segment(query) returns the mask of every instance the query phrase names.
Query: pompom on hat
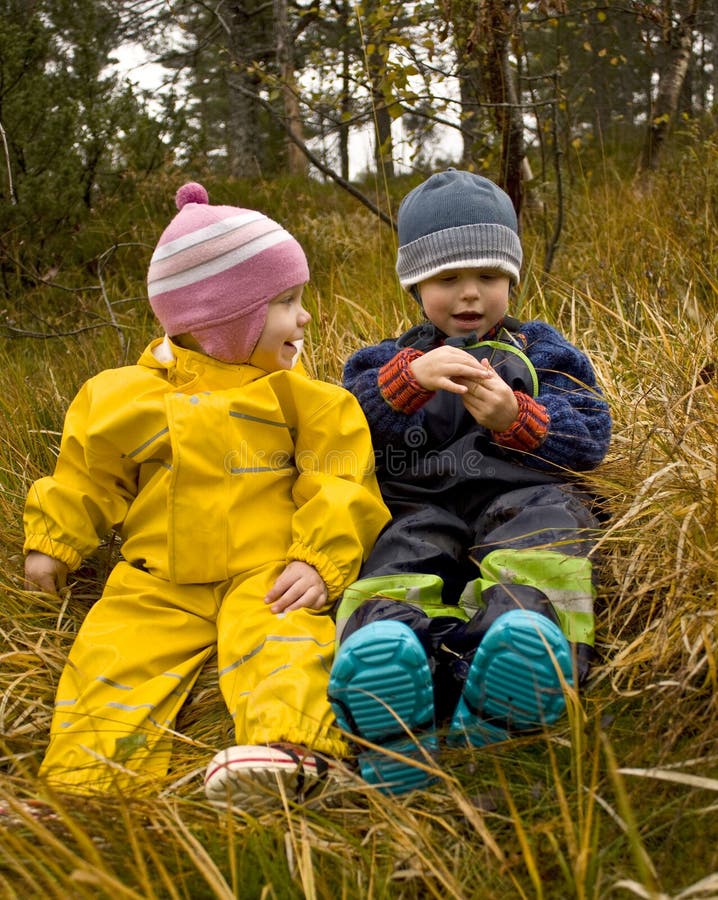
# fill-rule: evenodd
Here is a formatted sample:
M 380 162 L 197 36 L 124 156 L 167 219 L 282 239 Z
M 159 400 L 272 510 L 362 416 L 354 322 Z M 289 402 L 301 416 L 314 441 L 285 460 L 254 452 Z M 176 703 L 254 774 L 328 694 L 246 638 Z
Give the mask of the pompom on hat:
M 400 205 L 397 219 L 399 248 L 396 267 L 401 285 L 406 289 L 447 269 L 477 267 L 503 272 L 515 283 L 519 282 L 522 253 L 516 214 L 509 196 L 493 182 L 476 174 L 450 168 L 444 172 L 433 175 L 406 195 Z
M 309 278 L 308 264 L 301 246 L 282 226 L 258 211 L 223 205 L 210 205 L 207 190 L 198 183 L 189 183 L 178 189 L 175 200 L 178 212 L 161 236 L 150 262 L 147 281 L 149 300 L 154 313 L 169 336 L 190 333 L 207 355 L 231 363 L 243 363 L 249 360 L 263 329 L 270 300 L 287 290 L 306 283 Z

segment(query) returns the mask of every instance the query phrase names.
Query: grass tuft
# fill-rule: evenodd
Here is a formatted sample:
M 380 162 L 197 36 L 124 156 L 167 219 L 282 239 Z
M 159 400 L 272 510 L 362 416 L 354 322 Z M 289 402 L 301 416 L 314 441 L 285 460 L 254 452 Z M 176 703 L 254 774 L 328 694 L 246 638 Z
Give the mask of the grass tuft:
M 176 725 L 172 770 L 151 799 L 120 796 L 90 799 L 48 793 L 35 775 L 46 744 L 55 687 L 75 631 L 98 593 L 118 550 L 111 539 L 81 567 L 63 601 L 22 592 L 22 507 L 30 483 L 53 468 L 65 408 L 82 382 L 97 370 L 134 360 L 156 331 L 146 303 L 144 280 L 151 249 L 172 213 L 172 194 L 182 181 L 163 178 L 121 209 L 109 203 L 49 261 L 27 251 L 32 236 L 18 233 L 2 244 L 3 297 L 0 410 L 0 590 L 0 878 L 4 897 L 221 898 L 499 898 L 700 897 L 717 896 L 718 674 L 718 365 L 716 343 L 718 312 L 718 143 L 692 144 L 641 184 L 620 180 L 609 165 L 570 186 L 571 202 L 551 275 L 540 271 L 544 227 L 533 211 L 524 234 L 528 266 L 515 297 L 515 314 L 548 320 L 591 355 L 615 418 L 611 456 L 586 481 L 601 499 L 607 520 L 600 548 L 602 582 L 598 599 L 598 660 L 586 690 L 552 732 L 477 751 L 457 749 L 442 752 L 437 787 L 402 800 L 355 788 L 342 793 L 332 810 L 303 810 L 291 807 L 260 818 L 216 813 L 204 802 L 200 776 L 214 751 L 233 742 L 231 724 L 219 696 L 213 663 L 208 664 Z M 316 377 L 339 383 L 344 359 L 359 346 L 402 331 L 417 320 L 417 309 L 395 284 L 393 233 L 326 184 L 208 183 L 213 201 L 260 207 L 289 227 L 306 246 L 314 277 L 306 299 L 313 317 L 305 343 L 305 366 Z M 41 816 L 27 804 L 37 798 L 47 804 Z

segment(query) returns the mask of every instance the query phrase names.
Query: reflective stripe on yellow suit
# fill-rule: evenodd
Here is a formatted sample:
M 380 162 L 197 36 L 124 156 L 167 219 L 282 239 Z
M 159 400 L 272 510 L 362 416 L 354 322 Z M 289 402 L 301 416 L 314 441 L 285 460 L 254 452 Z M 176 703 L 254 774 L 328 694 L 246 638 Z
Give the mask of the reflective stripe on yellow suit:
M 276 617 L 263 602 L 268 589 L 289 560 L 303 560 L 318 569 L 333 601 L 353 579 L 388 516 L 373 475 L 373 455 L 366 422 L 354 398 L 343 390 L 288 371 L 266 375 L 250 366 L 230 366 L 177 348 L 176 365 L 160 365 L 146 351 L 139 365 L 100 374 L 83 387 L 68 412 L 56 472 L 32 486 L 25 509 L 26 549 L 46 552 L 76 567 L 111 526 L 120 530 L 124 558 L 81 626 L 59 686 L 49 749 L 41 771 L 54 782 L 89 789 L 106 787 L 115 776 L 123 787 L 167 771 L 170 728 L 203 663 L 217 646 L 221 691 L 234 718 L 238 743 L 290 740 L 333 755 L 346 750 L 333 728 L 326 693 L 335 629 L 328 614 L 299 611 Z

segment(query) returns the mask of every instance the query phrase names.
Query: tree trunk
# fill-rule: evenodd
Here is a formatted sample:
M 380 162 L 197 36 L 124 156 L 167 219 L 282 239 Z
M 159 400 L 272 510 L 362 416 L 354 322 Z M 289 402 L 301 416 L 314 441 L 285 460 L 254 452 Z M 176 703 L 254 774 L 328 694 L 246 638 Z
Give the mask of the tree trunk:
M 391 117 L 387 108 L 383 87 L 383 74 L 385 67 L 385 62 L 383 56 L 377 52 L 369 56 L 368 60 L 369 72 L 372 88 L 372 102 L 375 132 L 374 153 L 377 173 L 383 173 L 386 178 L 394 178 L 393 147 L 393 142 L 391 130 Z
M 274 9 L 277 61 L 282 89 L 282 97 L 288 133 L 302 142 L 303 137 L 302 119 L 295 84 L 295 75 L 293 43 L 290 33 L 287 6 L 287 0 L 274 0 Z M 307 161 L 296 142 L 288 137 L 285 142 L 287 157 L 287 167 L 290 175 L 299 176 L 306 176 L 308 170 Z
M 229 176 L 237 178 L 261 172 L 259 139 L 258 107 L 251 95 L 260 89 L 258 83 L 238 66 L 233 65 L 226 75 L 229 108 L 226 129 L 227 168 Z
M 338 127 L 340 164 L 341 176 L 344 181 L 348 181 L 350 173 L 349 140 L 350 129 L 348 123 L 351 114 L 352 106 L 351 58 L 349 48 L 349 9 L 347 3 L 342 3 L 340 10 L 341 21 L 340 32 L 342 36 L 340 45 L 341 61 L 341 79 L 340 112 L 341 120 Z
M 475 165 L 475 161 L 482 137 L 480 123 L 480 105 L 481 87 L 477 69 L 463 69 L 459 68 L 459 78 L 461 111 L 462 143 L 461 161 L 464 167 Z
M 482 136 L 481 131 L 482 120 L 481 113 L 482 84 L 480 54 L 476 46 L 477 38 L 477 15 L 475 2 L 462 2 L 452 6 L 451 22 L 453 30 L 453 40 L 457 63 L 457 75 L 459 83 L 461 112 L 462 144 L 461 162 L 464 167 L 471 168 L 474 164 L 477 151 Z
M 387 108 L 385 85 L 388 49 L 383 47 L 386 30 L 392 26 L 394 18 L 393 13 L 387 17 L 384 13 L 380 0 L 367 0 L 362 4 L 364 25 L 363 36 L 366 47 L 366 57 L 367 73 L 370 85 L 374 133 L 374 156 L 377 173 L 383 173 L 386 178 L 394 178 L 393 145 L 391 126 L 391 117 Z
M 657 168 L 660 154 L 677 109 L 682 88 L 690 61 L 692 46 L 692 32 L 699 3 L 699 0 L 686 0 L 681 6 L 679 15 L 675 24 L 671 24 L 666 30 L 667 56 L 666 63 L 659 77 L 658 90 L 649 125 L 642 163 L 642 169 L 649 170 Z
M 342 53 L 342 80 L 340 110 L 341 120 L 339 127 L 339 147 L 341 176 L 345 181 L 349 181 L 350 168 L 349 145 L 349 127 L 347 123 L 351 112 L 351 97 L 350 60 L 345 47 Z
M 241 177 L 261 171 L 261 161 L 259 105 L 252 97 L 259 92 L 259 78 L 251 73 L 253 61 L 262 59 L 267 52 L 262 4 L 256 0 L 229 3 L 229 13 L 226 19 L 228 30 L 227 39 L 231 57 L 231 63 L 226 77 L 228 90 L 229 110 L 226 135 L 228 172 L 233 177 Z
M 484 33 L 486 37 L 487 57 L 487 85 L 502 143 L 500 182 L 512 200 L 518 217 L 522 204 L 522 184 L 521 177 L 522 163 L 525 153 L 522 113 L 515 77 L 510 60 L 510 43 L 516 24 L 517 12 L 513 4 L 495 0 L 490 0 L 483 11 Z

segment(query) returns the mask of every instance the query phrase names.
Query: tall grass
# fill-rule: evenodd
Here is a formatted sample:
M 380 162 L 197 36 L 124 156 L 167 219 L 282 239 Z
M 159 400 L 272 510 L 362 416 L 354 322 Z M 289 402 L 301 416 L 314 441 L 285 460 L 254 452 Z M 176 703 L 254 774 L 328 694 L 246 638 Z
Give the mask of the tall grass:
M 88 800 L 49 794 L 35 776 L 46 742 L 55 684 L 77 625 L 97 595 L 115 550 L 108 544 L 77 573 L 70 596 L 62 602 L 21 592 L 21 514 L 28 483 L 52 467 L 65 408 L 82 380 L 99 369 L 134 359 L 155 330 L 143 296 L 146 265 L 158 234 L 172 213 L 171 194 L 181 180 L 157 182 L 127 208 L 107 208 L 90 232 L 69 239 L 48 283 L 38 283 L 26 270 L 5 301 L 6 336 L 0 349 L 0 505 L 2 606 L 0 615 L 0 800 L 13 814 L 0 819 L 0 892 L 7 897 L 487 898 L 718 897 L 718 603 L 715 598 L 718 549 L 718 394 L 715 330 L 718 313 L 718 144 L 690 142 L 647 184 L 627 183 L 605 167 L 574 182 L 560 247 L 550 277 L 541 272 L 542 224 L 536 212 L 526 223 L 525 244 L 530 263 L 514 302 L 517 315 L 547 319 L 590 354 L 612 408 L 616 428 L 609 460 L 589 477 L 609 516 L 601 545 L 602 585 L 598 601 L 598 660 L 585 694 L 570 701 L 568 717 L 548 733 L 479 751 L 447 750 L 441 755 L 438 787 L 401 800 L 357 788 L 341 794 L 332 810 L 285 809 L 257 820 L 244 815 L 218 815 L 203 802 L 200 773 L 213 752 L 233 739 L 210 666 L 177 724 L 173 770 L 152 798 L 111 797 Z M 307 299 L 313 318 L 306 340 L 306 366 L 316 376 L 339 382 L 344 359 L 359 346 L 409 327 L 418 312 L 396 287 L 392 232 L 335 190 L 317 184 L 209 184 L 212 201 L 257 206 L 287 224 L 307 247 L 314 275 Z M 51 805 L 53 817 L 32 817 L 19 802 L 39 795 Z M 43 331 L 65 335 L 45 340 L 27 335 Z

